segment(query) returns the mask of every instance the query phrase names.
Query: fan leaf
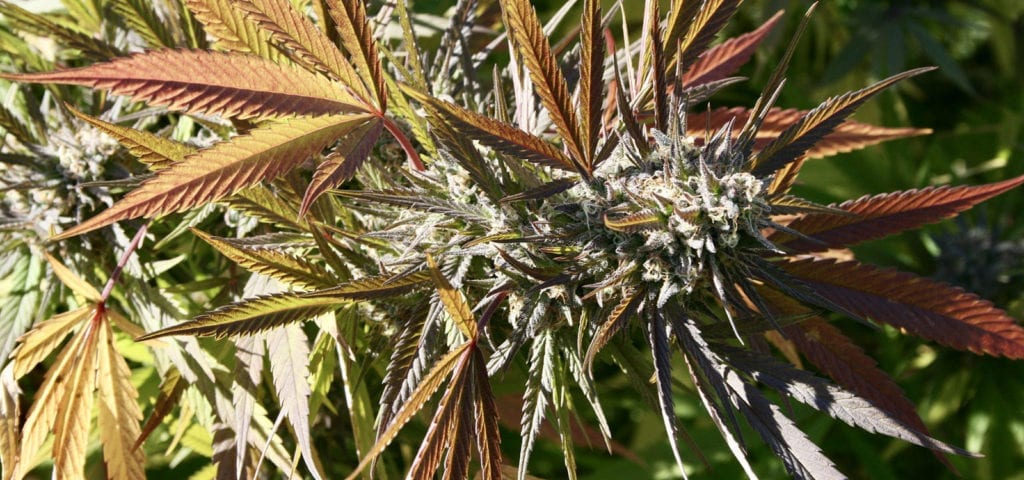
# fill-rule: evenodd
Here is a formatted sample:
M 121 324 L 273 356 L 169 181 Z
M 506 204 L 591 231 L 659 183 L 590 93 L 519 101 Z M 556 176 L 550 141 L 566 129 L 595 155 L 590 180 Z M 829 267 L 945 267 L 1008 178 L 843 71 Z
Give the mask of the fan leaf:
M 45 321 L 38 323 L 18 339 L 18 345 L 11 354 L 13 365 L 13 375 L 16 380 L 24 376 L 56 349 L 68 334 L 77 326 L 94 312 L 94 307 L 90 305 L 84 305 L 73 310 L 57 314 Z
M 781 232 L 775 232 L 769 240 L 794 252 L 812 252 L 844 247 L 879 238 L 950 218 L 984 201 L 1024 184 L 1024 175 L 1000 182 L 976 186 L 942 186 L 884 194 L 845 202 L 837 207 L 853 215 L 838 215 L 826 213 L 807 214 L 788 223 L 787 227 L 800 232 L 814 240 L 800 238 Z
M 591 170 L 596 162 L 594 156 L 597 149 L 600 132 L 604 85 L 603 81 L 604 63 L 604 44 L 601 32 L 601 5 L 599 0 L 585 0 L 581 22 L 580 41 L 580 76 L 579 87 L 581 131 L 581 148 L 586 156 L 586 167 Z
M 1024 330 L 1010 317 L 990 303 L 960 289 L 936 282 L 911 274 L 872 266 L 853 261 L 839 262 L 829 259 L 809 259 L 798 261 L 780 261 L 778 265 L 829 301 L 862 318 L 889 324 L 924 338 L 933 340 L 950 347 L 982 354 L 1019 359 L 1024 359 Z
M 368 21 L 365 2 L 358 0 L 338 0 L 327 3 L 329 14 L 334 23 L 343 48 L 349 53 L 363 82 L 373 90 L 381 112 L 387 108 L 387 93 L 384 75 L 377 52 L 372 30 Z
M 146 164 L 152 170 L 159 170 L 163 169 L 195 152 L 195 148 L 148 132 L 112 124 L 90 116 L 76 110 L 69 105 L 65 106 L 77 117 L 101 130 L 115 139 L 140 161 Z
M 295 293 L 277 293 L 248 299 L 226 305 L 207 313 L 197 316 L 193 320 L 159 330 L 139 337 L 135 341 L 142 341 L 169 336 L 183 335 L 224 337 L 256 333 L 287 324 L 312 318 L 337 308 L 339 304 L 346 303 L 346 299 L 335 296 L 313 296 Z
M 472 312 L 471 308 L 459 290 L 455 289 L 440 270 L 432 256 L 428 255 L 427 260 L 431 276 L 437 288 L 439 296 L 445 308 L 457 327 L 469 341 L 475 341 L 478 333 L 476 319 Z
M 311 394 L 308 378 L 309 348 L 305 334 L 298 325 L 290 324 L 281 328 L 270 331 L 267 336 L 267 355 L 271 368 L 271 375 L 282 409 L 293 428 L 307 468 L 317 480 L 322 479 L 312 447 L 312 441 L 309 423 L 309 398 Z
M 665 39 L 664 50 L 670 54 L 665 65 L 665 72 L 671 76 L 676 69 L 676 64 L 681 63 L 684 68 L 689 68 L 707 48 L 717 34 L 726 24 L 738 9 L 741 0 L 708 0 L 702 4 L 687 26 L 686 32 L 680 37 L 672 38 L 672 31 Z M 674 43 L 678 40 L 678 44 Z
M 706 51 L 688 69 L 681 80 L 682 85 L 686 87 L 705 84 L 723 79 L 733 74 L 744 64 L 748 61 L 758 46 L 771 31 L 782 17 L 783 11 L 779 11 L 754 31 L 730 39 Z
M 316 289 L 332 287 L 338 283 L 338 279 L 328 271 L 304 258 L 291 255 L 278 248 L 270 248 L 252 247 L 231 239 L 213 236 L 193 228 L 192 232 L 231 260 L 250 271 L 268 276 L 300 289 Z
M 136 439 L 140 437 L 139 421 L 143 418 L 137 402 L 138 393 L 131 382 L 131 371 L 125 360 L 114 347 L 113 334 L 109 322 L 103 320 L 100 330 L 97 377 L 99 406 L 98 423 L 103 450 L 104 460 L 107 466 L 108 478 L 116 480 L 145 479 L 145 457 L 144 452 L 133 447 Z
M 334 188 L 351 179 L 370 153 L 382 133 L 382 122 L 374 118 L 369 122 L 355 129 L 335 148 L 331 152 L 317 168 L 304 195 L 298 216 L 304 216 L 317 198 L 328 190 Z
M 413 290 L 429 286 L 433 278 L 429 272 L 422 271 L 411 274 L 397 277 L 388 275 L 358 279 L 336 287 L 305 294 L 306 297 L 315 298 L 319 297 L 349 300 L 368 300 L 400 296 Z
M 271 33 L 258 26 L 248 18 L 245 12 L 235 6 L 236 0 L 185 0 L 186 6 L 205 27 L 205 31 L 219 40 L 213 45 L 224 50 L 239 53 L 249 53 L 279 63 L 288 62 L 287 58 L 270 42 Z
M 222 198 L 261 181 L 273 179 L 321 151 L 324 146 L 368 119 L 367 115 L 300 118 L 273 123 L 196 153 L 166 169 L 160 171 L 107 210 L 55 237 L 57 240 L 72 237 L 122 220 L 140 217 L 152 217 L 184 210 Z
M 642 289 L 625 294 L 596 332 L 587 350 L 584 360 L 584 365 L 587 371 L 590 372 L 594 358 L 599 351 L 610 341 L 613 336 L 627 324 L 629 320 L 641 307 L 645 294 Z
M 902 80 L 933 70 L 935 67 L 924 67 L 904 72 L 890 77 L 863 89 L 830 98 L 805 115 L 801 119 L 781 133 L 778 138 L 774 140 L 750 159 L 752 173 L 759 176 L 771 173 L 800 158 L 816 143 L 830 133 L 862 104 L 885 89 Z
M 191 113 L 213 114 L 242 119 L 334 114 L 348 112 L 368 112 L 364 102 L 347 92 L 342 86 L 316 74 L 290 66 L 283 66 L 261 57 L 194 50 L 167 50 L 148 51 L 89 66 L 44 73 L 18 74 L 0 74 L 0 78 L 25 82 L 78 85 L 105 90 L 156 106 L 162 106 Z

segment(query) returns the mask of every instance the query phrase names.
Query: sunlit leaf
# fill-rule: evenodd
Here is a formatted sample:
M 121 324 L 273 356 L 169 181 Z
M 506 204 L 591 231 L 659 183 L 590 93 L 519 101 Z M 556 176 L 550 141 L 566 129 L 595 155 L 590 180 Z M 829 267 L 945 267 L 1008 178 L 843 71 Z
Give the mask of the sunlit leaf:
M 213 236 L 192 228 L 192 232 L 233 261 L 250 271 L 271 277 L 298 288 L 312 290 L 331 287 L 338 283 L 337 278 L 319 265 L 312 262 L 305 258 L 292 255 L 277 248 L 271 248 L 251 247 L 241 242 L 237 242 L 232 239 Z
M 382 122 L 375 120 L 369 122 L 351 131 L 341 144 L 334 148 L 331 152 L 318 167 L 304 195 L 299 212 L 300 217 L 304 215 L 315 200 L 328 189 L 334 188 L 351 179 L 367 157 L 376 143 L 382 131 Z
M 296 439 L 301 448 L 303 460 L 311 474 L 318 479 L 322 478 L 312 447 L 312 441 L 309 422 L 309 398 L 311 391 L 308 381 L 309 348 L 305 334 L 299 326 L 292 324 L 269 332 L 267 336 L 267 357 L 271 366 L 271 374 L 280 404 L 295 432 Z
M 138 394 L 131 382 L 131 371 L 124 359 L 114 347 L 112 331 L 108 322 L 101 322 L 98 344 L 98 365 L 97 372 L 99 413 L 97 424 L 103 446 L 104 460 L 107 466 L 108 478 L 117 480 L 138 479 L 145 479 L 145 457 L 142 451 L 133 447 L 136 440 L 140 435 L 139 422 L 143 416 L 137 402 Z
M 754 31 L 744 34 L 721 43 L 703 53 L 686 71 L 680 82 L 685 86 L 690 85 L 698 85 L 725 78 L 735 73 L 741 66 L 747 62 L 767 35 L 771 32 L 782 16 L 783 12 L 779 11 Z

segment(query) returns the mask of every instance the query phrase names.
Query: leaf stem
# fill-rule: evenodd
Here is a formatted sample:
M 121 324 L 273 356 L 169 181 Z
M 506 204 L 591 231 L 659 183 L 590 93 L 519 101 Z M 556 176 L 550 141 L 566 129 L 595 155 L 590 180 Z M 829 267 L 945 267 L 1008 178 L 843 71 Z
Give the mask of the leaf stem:
M 416 170 L 421 171 L 427 170 L 410 140 L 398 126 L 389 118 L 382 115 L 381 118 L 385 127 L 400 144 L 403 149 L 406 153 L 411 163 Z
M 148 229 L 150 222 L 146 222 L 139 230 L 129 244 L 107 282 L 101 294 L 100 303 L 104 304 L 109 297 L 125 266 L 130 257 L 140 244 Z

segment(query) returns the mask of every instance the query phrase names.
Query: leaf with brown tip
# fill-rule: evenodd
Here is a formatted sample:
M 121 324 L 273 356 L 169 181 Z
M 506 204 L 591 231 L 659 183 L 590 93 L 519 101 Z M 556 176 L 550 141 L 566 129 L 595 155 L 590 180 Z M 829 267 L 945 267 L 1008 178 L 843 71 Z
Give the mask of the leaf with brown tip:
M 779 261 L 778 265 L 827 300 L 862 318 L 889 324 L 914 334 L 957 349 L 995 356 L 1024 360 L 1024 329 L 1013 319 L 987 301 L 960 289 L 908 273 L 868 265 L 853 261 L 839 262 L 832 260 L 807 259 L 799 261 Z
M 584 146 L 580 139 L 580 127 L 565 78 L 559 67 L 534 9 L 528 0 L 499 0 L 507 23 L 508 33 L 517 51 L 521 55 L 542 103 L 549 114 L 559 135 L 568 147 L 573 168 L 582 175 L 589 176 L 589 172 L 582 162 L 589 158 L 584 152 Z
M 935 67 L 925 67 L 907 71 L 890 77 L 863 89 L 830 98 L 808 113 L 797 122 L 785 130 L 774 140 L 750 159 L 751 170 L 754 175 L 765 175 L 775 171 L 803 156 L 812 146 L 832 131 L 861 105 L 875 95 L 902 80 L 933 70 Z
M 335 114 L 347 112 L 364 112 L 368 110 L 364 102 L 346 91 L 342 86 L 323 77 L 296 67 L 280 65 L 260 57 L 195 50 L 168 50 L 148 51 L 84 67 L 44 73 L 20 74 L 0 74 L 0 78 L 24 82 L 78 85 L 105 90 L 156 106 L 162 106 L 191 113 L 212 114 L 243 119 Z
M 680 81 L 684 87 L 709 83 L 726 78 L 734 73 L 744 64 L 748 61 L 760 43 L 771 31 L 782 17 L 783 11 L 779 11 L 754 31 L 730 39 L 706 51 L 697 60 L 686 72 Z
M 298 216 L 304 216 L 315 200 L 327 190 L 334 188 L 351 179 L 368 156 L 382 133 L 382 122 L 376 118 L 365 124 L 355 129 L 335 148 L 331 152 L 317 168 L 304 195 Z
M 883 237 L 953 217 L 977 204 L 1024 184 L 1024 175 L 996 183 L 974 186 L 942 186 L 878 195 L 845 202 L 837 206 L 853 215 L 839 215 L 824 213 L 811 213 L 798 218 L 787 224 L 788 228 L 801 232 L 814 240 L 800 238 L 778 231 L 769 237 L 771 241 L 794 252 L 804 253 L 844 247 Z
M 345 116 L 304 117 L 272 123 L 191 155 L 184 160 L 158 172 L 105 211 L 55 237 L 55 240 L 66 239 L 122 220 L 143 217 L 149 218 L 188 209 L 220 199 L 261 181 L 270 180 L 286 172 L 322 150 L 325 146 L 367 119 L 366 115 Z

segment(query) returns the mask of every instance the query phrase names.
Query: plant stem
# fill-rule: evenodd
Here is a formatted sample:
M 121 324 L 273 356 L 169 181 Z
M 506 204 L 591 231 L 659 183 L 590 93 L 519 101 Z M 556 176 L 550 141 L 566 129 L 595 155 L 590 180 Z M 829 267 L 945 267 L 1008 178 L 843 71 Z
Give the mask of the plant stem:
M 148 229 L 150 222 L 146 222 L 138 231 L 129 244 L 107 282 L 101 295 L 100 300 L 101 304 L 105 303 L 109 297 L 125 266 L 130 257 L 140 244 Z
M 406 153 L 411 163 L 416 170 L 423 171 L 426 169 L 414 147 L 409 139 L 399 127 L 389 118 L 382 115 L 381 118 L 386 128 L 400 144 L 403 149 Z

